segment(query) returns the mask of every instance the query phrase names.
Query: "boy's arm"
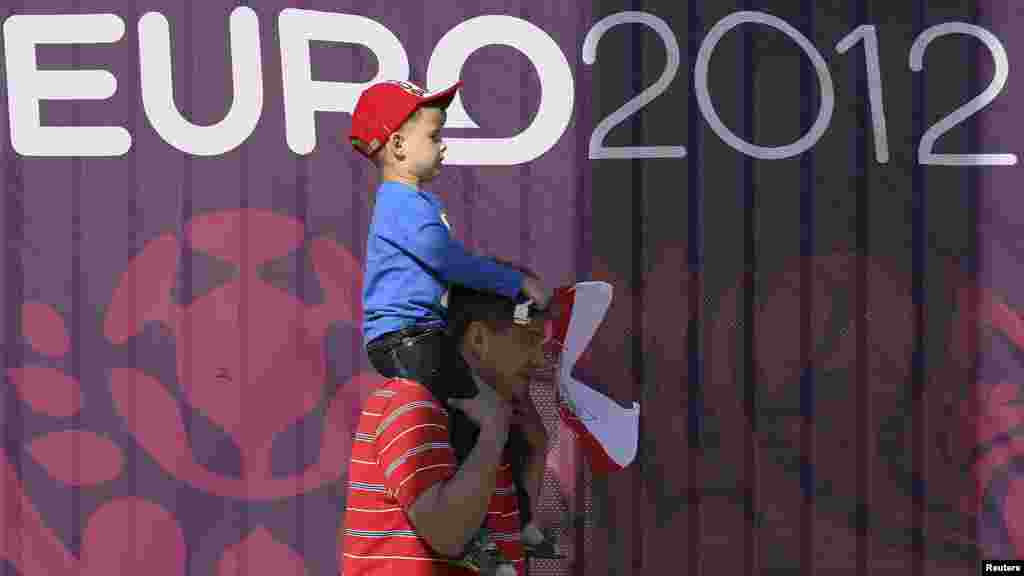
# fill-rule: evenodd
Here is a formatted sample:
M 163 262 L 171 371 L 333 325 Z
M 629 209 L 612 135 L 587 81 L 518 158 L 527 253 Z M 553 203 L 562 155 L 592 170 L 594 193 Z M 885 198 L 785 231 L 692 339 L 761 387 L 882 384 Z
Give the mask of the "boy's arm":
M 523 289 L 524 277 L 523 272 L 497 262 L 490 258 L 477 255 L 470 252 L 456 239 L 449 237 L 447 260 L 447 268 L 443 275 L 447 282 L 461 284 L 478 290 L 494 292 L 509 298 L 516 298 Z
M 431 207 L 424 206 L 407 214 L 407 231 L 398 245 L 435 273 L 445 282 L 460 284 L 477 290 L 495 293 L 511 298 L 517 297 L 523 288 L 524 274 L 518 270 L 498 263 L 491 259 L 470 253 L 457 239 L 452 238 L 448 229 Z

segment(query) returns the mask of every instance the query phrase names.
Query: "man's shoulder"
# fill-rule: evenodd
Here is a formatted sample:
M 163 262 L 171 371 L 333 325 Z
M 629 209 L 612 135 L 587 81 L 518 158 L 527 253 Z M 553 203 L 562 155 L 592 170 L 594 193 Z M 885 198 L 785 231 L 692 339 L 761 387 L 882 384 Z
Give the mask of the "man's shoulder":
M 374 393 L 375 396 L 388 399 L 392 410 L 413 402 L 428 402 L 436 405 L 441 411 L 445 412 L 441 404 L 428 388 L 418 381 L 397 377 L 388 379 L 381 384 Z

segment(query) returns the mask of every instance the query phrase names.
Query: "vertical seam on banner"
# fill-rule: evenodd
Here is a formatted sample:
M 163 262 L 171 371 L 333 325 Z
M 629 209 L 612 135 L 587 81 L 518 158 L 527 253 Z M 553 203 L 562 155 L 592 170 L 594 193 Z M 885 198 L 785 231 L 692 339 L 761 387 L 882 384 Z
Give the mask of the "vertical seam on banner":
M 525 162 L 519 166 L 520 173 L 519 196 L 519 245 L 518 249 L 519 263 L 523 265 L 530 261 L 532 250 L 528 250 L 530 237 L 529 224 L 529 204 L 531 172 L 531 162 Z M 520 84 L 522 88 L 519 92 L 519 115 L 522 125 L 527 125 L 530 119 L 527 93 L 525 89 L 529 82 L 532 71 L 532 66 L 523 66 L 520 58 Z M 527 509 L 520 511 L 520 527 L 524 521 L 534 521 L 533 509 L 539 505 L 540 490 L 536 493 L 537 501 L 529 499 L 528 494 L 525 499 L 521 496 L 517 498 L 518 503 L 527 502 Z M 530 3 L 524 1 L 520 6 L 520 18 L 529 22 L 529 11 Z M 530 576 L 531 560 L 525 557 L 523 563 L 524 571 L 524 576 Z M 540 483 L 543 488 L 543 476 Z
M 75 382 L 82 382 L 81 353 L 82 284 L 81 279 L 81 196 L 82 160 L 80 156 L 74 155 L 70 157 L 71 171 L 71 277 L 70 334 L 71 374 Z M 71 539 L 75 546 L 80 546 L 82 537 L 81 522 L 81 490 L 72 490 L 71 515 Z M 81 469 L 81 452 L 80 435 L 73 435 L 71 451 L 72 479 L 79 485 Z M 80 45 L 76 43 L 72 45 L 72 69 L 79 70 L 81 61 Z M 72 126 L 80 126 L 81 111 L 79 103 L 71 103 Z M 81 411 L 75 411 L 71 418 L 73 430 L 81 430 Z M 73 14 L 81 14 L 81 0 L 74 0 L 71 7 Z
M 966 304 L 970 310 L 959 312 L 970 318 L 978 318 L 978 290 L 981 277 L 980 270 L 980 257 L 979 216 L 982 168 L 974 166 L 968 168 L 966 189 L 967 193 L 968 228 L 967 281 L 968 293 L 973 294 Z M 978 388 L 980 368 L 979 340 L 980 334 L 979 323 L 976 319 L 970 323 L 971 333 L 967 335 L 967 347 L 966 354 L 969 364 L 966 394 L 969 418 L 975 418 L 976 403 L 972 401 Z M 975 517 L 967 516 L 968 554 L 971 564 L 977 565 L 981 558 L 981 544 L 978 540 L 978 519 L 982 516 L 979 509 Z M 968 42 L 969 82 L 969 94 L 978 94 L 981 81 L 978 64 L 979 50 Z M 971 150 L 979 150 L 981 141 L 980 134 L 980 122 L 970 122 L 968 136 Z M 971 23 L 981 25 L 981 10 L 978 2 L 972 2 Z M 977 441 L 973 438 L 972 445 Z
M 802 419 L 800 437 L 800 481 L 803 499 L 801 509 L 800 541 L 801 545 L 801 574 L 814 574 L 814 541 L 812 537 L 816 486 L 814 459 L 814 409 L 815 363 L 813 355 L 814 335 L 813 313 L 815 305 L 813 281 L 817 280 L 814 276 L 815 235 L 814 224 L 814 197 L 815 189 L 814 152 L 812 147 L 800 156 L 800 218 L 801 234 L 800 285 L 801 303 L 800 352 L 801 358 L 800 375 L 800 411 Z M 818 94 L 817 90 L 812 90 L 812 83 L 818 80 L 811 77 L 812 72 L 805 63 L 800 70 L 800 86 L 802 94 L 800 116 L 802 129 L 810 124 L 812 116 L 810 94 Z M 804 33 L 813 43 L 815 36 L 814 1 L 803 0 L 801 8 L 806 20 Z M 823 105 L 819 96 L 818 107 Z
M 299 221 L 303 228 L 303 249 L 298 253 L 304 257 L 294 259 L 292 272 L 295 283 L 295 291 L 300 302 L 306 302 L 306 276 L 305 271 L 310 259 L 311 236 L 308 219 L 308 200 L 305 188 L 296 187 L 294 191 L 295 205 L 291 215 Z M 308 418 L 302 418 L 296 423 L 295 460 L 300 468 L 304 466 L 306 461 L 305 448 L 306 429 Z M 305 534 L 303 517 L 304 511 L 304 506 L 297 506 L 295 511 L 296 519 L 297 542 L 305 542 Z M 296 478 L 296 494 L 304 494 L 302 475 L 298 474 Z M 354 191 L 357 189 L 353 186 L 353 210 L 352 214 L 357 214 L 357 200 L 361 201 L 362 197 Z M 243 164 L 248 171 L 248 154 L 243 151 Z M 239 0 L 239 4 L 248 4 L 248 0 Z M 329 379 L 330 371 L 328 367 L 325 372 Z M 303 330 L 305 326 L 298 326 L 296 330 Z M 326 357 L 324 365 L 330 365 Z M 325 346 L 325 356 L 329 352 Z M 296 333 L 293 337 L 301 337 Z M 324 426 L 328 425 L 324 419 Z M 326 333 L 322 336 L 326 339 Z
M 20 322 L 25 289 L 24 272 L 21 255 L 25 245 L 24 220 L 24 184 L 21 160 L 8 135 L 4 153 L 5 170 L 4 179 L 5 244 L 4 265 L 4 277 L 5 341 L 8 345 L 4 346 L 5 370 L 22 365 L 24 360 L 24 346 L 13 344 L 21 341 Z M 25 429 L 23 408 L 19 397 L 12 386 L 8 386 L 3 394 L 4 408 L 4 451 L 17 479 L 23 478 L 23 452 L 21 448 Z M 3 523 L 3 536 L 8 543 L 10 530 L 19 531 L 23 527 L 21 506 L 15 506 L 11 520 Z M 17 550 L 12 552 L 10 562 L 18 566 L 23 566 L 24 549 L 19 546 Z M 6 95 L 10 98 L 7 81 L 7 66 L 2 66 L 0 72 L 3 76 Z M 6 11 L 8 17 L 24 6 L 11 6 Z M 8 114 L 7 120 L 9 132 L 12 119 Z M 6 59 L 6 47 L 0 46 L 3 50 Z
M 912 437 L 911 445 L 912 526 L 912 549 L 913 557 L 911 573 L 915 576 L 923 576 L 923 484 L 921 478 L 923 462 L 923 416 L 922 401 L 925 373 L 925 360 L 924 335 L 925 323 L 924 310 L 927 238 L 925 180 L 924 168 L 914 155 L 912 161 L 912 302 L 914 310 L 913 317 L 913 348 L 911 372 L 911 397 L 912 413 L 911 417 Z M 914 105 L 912 117 L 912 132 L 915 143 L 922 134 L 926 102 L 925 81 L 926 68 L 913 75 L 912 98 Z M 915 0 L 913 14 L 913 32 L 916 37 L 926 26 L 926 0 Z
M 177 304 L 190 304 L 193 296 L 193 287 L 192 262 L 189 256 L 189 244 L 186 234 L 186 226 L 192 215 L 192 194 L 193 162 L 188 152 L 181 152 L 183 159 L 183 174 L 181 194 L 181 210 L 178 228 L 179 257 L 181 278 L 181 295 L 178 300 Z M 183 2 L 183 15 L 185 43 L 183 59 L 174 58 L 175 27 L 171 29 L 169 38 L 172 62 L 182 61 L 180 68 L 182 73 L 178 75 L 173 73 L 177 66 L 172 65 L 172 76 L 179 76 L 183 82 L 184 112 L 190 119 L 194 112 L 192 92 L 193 50 L 193 42 L 191 25 L 193 18 L 193 2 Z M 183 328 L 178 344 L 183 347 L 183 374 L 192 374 L 192 331 L 193 323 L 189 314 L 184 314 L 181 321 Z M 183 421 L 186 437 L 190 433 L 192 425 L 191 411 L 186 409 L 183 398 L 177 398 L 177 408 L 182 411 Z M 189 549 L 186 554 L 186 574 L 191 573 L 194 556 Z M 179 487 L 175 489 L 176 495 L 183 489 Z
M 528 263 L 533 251 L 528 249 L 531 236 L 530 231 L 529 202 L 532 189 L 532 162 L 525 162 L 519 166 L 521 178 L 519 188 L 520 237 L 519 242 L 519 260 L 521 265 Z M 520 86 L 524 89 L 520 89 L 519 108 L 521 125 L 528 125 L 532 116 L 529 109 L 527 93 L 525 89 L 530 81 L 533 70 L 532 66 L 524 66 L 520 58 Z M 522 2 L 520 10 L 522 19 L 529 21 L 529 2 Z M 529 575 L 529 563 L 526 562 L 527 576 Z M 533 516 L 527 510 L 527 517 Z M 542 156 L 533 162 L 541 160 Z M 531 506 L 536 504 L 531 502 Z
M 125 158 L 130 158 L 131 180 L 133 188 L 127 196 L 128 214 L 132 224 L 130 230 L 132 236 L 130 255 L 138 253 L 139 241 L 143 231 L 143 226 L 139 217 L 139 198 L 141 187 L 138 180 L 138 165 L 140 157 L 138 153 L 138 141 L 132 143 L 132 147 Z M 132 494 L 140 494 L 139 478 L 137 472 L 140 458 L 137 450 L 124 450 L 124 469 L 132 480 Z M 139 366 L 139 338 L 130 338 L 126 343 L 132 359 L 132 366 Z M 141 68 L 135 68 L 132 85 L 135 89 L 134 98 L 141 99 Z M 132 113 L 129 120 L 131 134 L 138 134 L 138 113 Z M 133 4 L 130 10 L 132 21 L 138 23 L 141 15 L 137 4 Z M 136 26 L 134 54 L 140 54 L 141 39 Z M 137 530 L 132 530 L 132 549 L 137 550 L 138 535 Z M 136 397 L 133 393 L 133 410 L 137 402 Z
M 645 401 L 646 384 L 644 358 L 644 307 L 646 250 L 644 244 L 645 233 L 644 228 L 646 197 L 644 186 L 644 159 L 631 159 L 630 163 L 632 182 L 632 242 L 633 252 L 631 260 L 632 305 L 632 340 L 631 344 L 633 375 L 633 381 L 630 392 L 634 397 L 638 395 L 642 406 Z M 643 557 L 645 529 L 641 521 L 645 519 L 646 499 L 643 480 L 645 468 L 645 419 L 641 418 L 638 427 L 638 456 L 634 461 L 631 479 L 636 491 L 633 496 L 636 500 L 631 510 L 632 544 L 632 568 L 634 573 L 639 573 L 643 566 Z M 632 87 L 635 95 L 643 91 L 644 69 L 644 41 L 645 27 L 630 26 L 633 62 Z M 634 145 L 644 140 L 644 123 L 641 114 L 634 114 L 631 123 L 631 134 Z M 632 10 L 639 11 L 643 9 L 644 0 L 632 0 Z
M 242 215 L 240 227 L 242 239 L 240 246 L 241 265 L 245 268 L 240 275 L 240 301 L 241 309 L 238 314 L 241 349 L 241 382 L 250 383 L 250 365 L 249 361 L 251 350 L 249 326 L 250 300 L 251 296 L 250 283 L 247 279 L 256 276 L 255 270 L 250 269 L 258 265 L 249 257 L 252 232 L 250 219 L 248 191 L 248 144 L 244 142 L 239 145 L 239 157 L 241 169 L 239 181 L 239 209 Z M 225 27 L 224 41 L 226 42 L 227 64 L 230 70 L 234 64 L 231 49 L 230 10 Z M 242 530 L 248 532 L 250 525 L 250 506 L 241 504 L 240 511 Z M 243 575 L 249 572 L 248 554 L 239 554 L 239 570 Z M 239 395 L 240 415 L 245 413 L 245 399 L 240 390 Z M 248 5 L 246 0 L 236 0 L 235 7 Z M 262 54 L 257 54 L 257 59 L 262 59 Z M 246 483 L 247 493 L 250 484 Z
M 575 131 L 576 143 L 576 159 L 583 157 L 576 166 L 577 184 L 575 212 L 576 270 L 576 282 L 588 278 L 592 267 L 593 254 L 590 229 L 592 204 L 588 197 L 592 198 L 592 192 L 587 187 L 592 180 L 587 178 L 589 172 L 594 166 L 589 157 L 589 140 L 581 126 L 591 126 L 591 108 L 593 100 L 588 93 L 587 98 L 575 98 L 580 104 L 580 120 Z M 571 571 L 574 576 L 585 576 L 586 537 L 588 528 L 585 515 L 587 499 L 591 487 L 587 480 L 582 450 L 578 443 L 573 443 L 571 448 L 561 445 L 559 449 L 572 449 L 574 453 L 574 460 L 577 464 L 574 471 L 575 502 L 568 503 L 569 515 L 572 520 L 569 525 L 573 535 L 573 547 Z M 580 10 L 581 17 L 580 24 L 581 30 L 586 30 L 590 26 L 591 15 L 589 10 Z M 585 6 L 593 7 L 595 3 L 586 3 Z M 589 90 L 597 91 L 592 83 Z M 577 81 L 576 86 L 578 91 L 581 83 Z M 577 63 L 577 71 L 582 69 Z
M 703 334 L 703 225 L 702 118 L 700 113 L 695 90 L 690 90 L 688 101 L 688 201 L 688 237 L 690 312 L 687 334 L 688 375 L 689 391 L 687 395 L 689 430 L 687 478 L 688 559 L 687 574 L 701 574 L 700 553 L 702 549 L 702 500 L 697 467 L 702 460 L 703 452 L 702 422 L 704 409 L 703 378 L 703 369 L 701 353 L 701 338 Z M 698 1 L 689 1 L 688 6 L 688 58 L 690 66 L 695 62 L 704 30 Z M 703 351 L 707 352 L 706 340 Z
M 311 155 L 297 155 L 295 162 L 295 180 L 296 210 L 304 227 L 304 238 L 309 236 L 309 228 L 306 220 L 308 209 L 308 186 Z M 305 542 L 305 506 L 300 505 L 295 507 L 296 525 L 298 529 L 298 542 Z M 301 301 L 305 302 L 305 260 L 296 263 L 299 295 Z M 298 445 L 298 460 L 301 466 L 305 461 L 304 430 L 305 422 L 300 422 Z M 358 345 L 358 354 L 362 354 L 362 331 L 359 330 L 360 337 L 353 339 L 353 353 Z M 363 202 L 356 190 L 356 186 L 353 181 L 353 206 L 358 202 L 365 206 L 370 205 Z M 308 9 L 308 0 L 295 0 L 294 4 L 297 9 Z M 327 417 L 325 412 L 322 426 L 328 426 Z M 343 510 L 341 522 L 345 523 L 345 515 Z M 312 62 L 309 63 L 312 77 Z M 360 362 L 356 361 L 352 364 L 358 366 Z M 313 245 L 307 242 L 305 246 L 309 247 Z M 316 122 L 314 113 L 314 131 Z M 321 337 L 326 339 L 326 333 Z M 341 562 L 340 556 L 336 561 Z M 298 481 L 301 482 L 301 473 Z M 336 566 L 339 571 L 342 567 Z M 334 239 L 340 241 L 340 237 Z M 354 296 L 360 298 L 360 294 Z
M 868 100 L 867 67 L 856 65 L 853 70 L 859 104 L 856 108 L 857 122 L 854 158 L 856 197 L 855 220 L 856 224 L 855 285 L 856 375 L 856 507 L 856 565 L 858 574 L 867 574 L 871 542 L 868 531 L 869 456 L 872 434 L 869 427 L 868 400 L 871 381 L 867 376 L 868 357 L 867 288 L 867 262 L 869 250 L 869 218 L 868 165 L 865 152 L 868 116 L 865 112 Z M 868 22 L 867 0 L 856 0 L 854 19 L 858 26 Z
M 744 348 L 743 371 L 745 416 L 749 424 L 745 440 L 745 490 L 744 557 L 746 574 L 756 574 L 758 563 L 757 530 L 755 525 L 759 516 L 757 509 L 757 496 L 758 482 L 755 439 L 758 426 L 756 399 L 757 375 L 755 369 L 755 309 L 757 262 L 755 233 L 756 195 L 756 185 L 754 181 L 754 159 L 747 155 L 742 155 L 744 207 L 744 295 L 743 302 Z M 742 33 L 742 53 L 743 65 L 741 81 L 743 88 L 743 117 L 742 128 L 745 141 L 752 142 L 755 134 L 753 88 L 754 62 L 753 39 L 749 25 Z M 753 0 L 743 0 L 744 9 L 752 9 Z

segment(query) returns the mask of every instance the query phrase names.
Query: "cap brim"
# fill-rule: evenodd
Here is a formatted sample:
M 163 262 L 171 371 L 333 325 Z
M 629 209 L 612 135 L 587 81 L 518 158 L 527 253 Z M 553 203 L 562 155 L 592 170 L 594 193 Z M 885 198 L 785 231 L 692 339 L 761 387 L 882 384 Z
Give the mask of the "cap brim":
M 463 81 L 458 81 L 452 86 L 444 90 L 425 97 L 420 101 L 420 105 L 429 104 L 435 104 L 439 105 L 443 108 L 447 108 L 453 100 L 458 89 L 463 85 Z

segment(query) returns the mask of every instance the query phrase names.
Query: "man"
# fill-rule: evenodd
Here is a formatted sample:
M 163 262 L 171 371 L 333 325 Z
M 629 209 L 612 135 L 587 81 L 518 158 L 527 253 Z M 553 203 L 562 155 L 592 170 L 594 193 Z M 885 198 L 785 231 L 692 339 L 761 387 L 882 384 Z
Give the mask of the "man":
M 545 337 L 543 313 L 526 302 L 519 302 L 500 296 L 453 285 L 449 298 L 449 327 L 460 358 L 465 361 L 478 393 L 475 397 L 439 399 L 421 382 L 391 377 L 372 394 L 364 406 L 353 445 L 343 540 L 343 572 L 348 576 L 372 574 L 430 575 L 488 573 L 487 559 L 468 566 L 463 557 L 483 524 L 499 554 L 492 555 L 503 564 L 493 568 L 493 574 L 524 573 L 523 548 L 520 538 L 519 499 L 513 480 L 513 468 L 522 469 L 530 503 L 538 500 L 548 443 L 546 431 L 528 393 L 531 376 L 544 362 L 541 345 Z M 478 430 L 468 454 L 457 456 L 453 450 L 445 401 L 465 414 Z M 510 450 L 509 437 L 514 429 L 526 444 L 525 449 Z M 513 452 L 524 455 L 521 461 L 514 461 Z

